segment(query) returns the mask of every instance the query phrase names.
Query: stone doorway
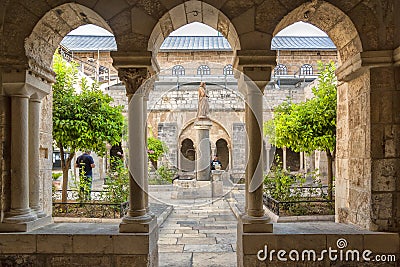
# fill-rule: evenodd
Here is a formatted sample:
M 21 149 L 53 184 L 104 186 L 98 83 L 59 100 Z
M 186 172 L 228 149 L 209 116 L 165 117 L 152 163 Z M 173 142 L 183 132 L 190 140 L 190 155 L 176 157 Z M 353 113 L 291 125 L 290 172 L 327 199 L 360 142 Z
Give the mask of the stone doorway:
M 192 172 L 195 170 L 195 166 L 196 152 L 194 146 L 194 144 L 192 140 L 188 138 L 187 138 L 182 141 L 181 145 L 180 154 L 180 170 L 184 172 Z
M 224 139 L 218 139 L 216 143 L 216 153 L 215 153 L 218 157 L 222 164 L 222 170 L 226 170 L 229 169 L 229 157 L 230 157 L 228 145 L 227 141 Z

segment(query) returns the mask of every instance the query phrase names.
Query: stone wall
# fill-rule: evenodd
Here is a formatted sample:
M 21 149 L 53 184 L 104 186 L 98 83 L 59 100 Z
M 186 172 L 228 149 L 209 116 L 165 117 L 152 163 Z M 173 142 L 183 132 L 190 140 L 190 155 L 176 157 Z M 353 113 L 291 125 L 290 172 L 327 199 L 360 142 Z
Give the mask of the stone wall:
M 158 123 L 158 138 L 165 143 L 165 144 L 168 148 L 168 153 L 167 151 L 166 159 L 169 165 L 172 166 L 178 166 L 178 149 L 177 145 L 178 139 L 178 132 L 177 123 L 173 122 L 162 122 Z
M 320 61 L 325 63 L 331 61 L 337 62 L 337 51 L 296 51 L 280 50 L 277 56 L 277 62 L 286 66 L 288 73 L 292 75 L 295 74 L 299 75 L 301 66 L 305 64 L 310 64 L 313 68 L 313 73 L 316 74 L 318 73 L 317 62 Z
M 371 203 L 372 207 L 371 214 L 371 221 L 378 230 L 400 232 L 400 123 L 400 85 L 399 81 L 400 67 L 375 68 L 370 70 L 370 97 L 361 95 L 360 103 L 361 107 L 361 119 L 367 114 L 365 106 L 371 108 L 370 117 L 367 121 L 367 126 L 365 132 L 367 139 L 364 145 L 367 154 L 372 159 L 364 164 L 364 177 L 367 178 L 371 177 Z M 350 181 L 350 190 L 353 185 Z
M 197 68 L 201 65 L 207 65 L 210 67 L 211 75 L 223 75 L 223 67 L 228 64 L 233 64 L 233 51 L 192 51 L 190 52 L 159 52 L 157 55 L 157 60 L 162 70 L 163 75 L 171 75 L 171 70 L 173 66 L 177 65 L 181 65 L 185 67 L 185 75 L 189 75 L 192 76 L 197 74 Z
M 42 100 L 41 109 L 40 138 L 40 177 L 41 181 L 40 188 L 40 195 L 43 199 L 39 199 L 45 213 L 50 214 L 52 213 L 52 155 L 53 148 L 52 147 L 53 142 L 52 133 L 52 93 Z
M 337 135 L 336 194 L 336 211 L 337 221 L 342 222 L 352 222 L 366 228 L 372 228 L 370 215 L 371 199 L 371 182 L 369 178 L 371 174 L 370 159 L 370 145 L 367 146 L 369 133 L 365 132 L 370 129 L 369 125 L 370 115 L 367 105 L 369 105 L 370 99 L 369 73 L 366 72 L 348 83 L 342 83 L 338 85 Z

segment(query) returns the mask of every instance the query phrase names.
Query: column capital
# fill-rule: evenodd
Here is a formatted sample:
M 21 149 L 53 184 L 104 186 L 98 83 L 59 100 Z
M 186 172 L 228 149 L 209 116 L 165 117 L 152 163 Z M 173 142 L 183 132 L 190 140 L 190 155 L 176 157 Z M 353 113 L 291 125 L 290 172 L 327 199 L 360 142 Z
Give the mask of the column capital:
M 244 50 L 242 51 L 237 51 L 237 54 L 234 63 L 235 68 L 242 72 L 244 75 L 244 82 L 254 82 L 258 89 L 262 92 L 270 80 L 272 70 L 276 64 L 276 52 L 271 50 Z
M 336 71 L 337 76 L 339 81 L 349 81 L 357 77 L 364 72 L 371 68 L 396 66 L 400 64 L 400 47 L 393 50 L 384 50 L 366 51 L 358 53 L 344 62 Z
M 236 56 L 234 60 L 234 67 L 239 70 L 243 67 L 274 67 L 276 64 L 276 52 L 272 50 L 241 50 L 237 51 Z
M 3 94 L 8 95 L 24 95 L 30 97 L 32 96 L 37 99 L 41 99 L 47 95 L 51 92 L 51 82 L 37 75 L 30 70 L 18 69 L 8 69 L 2 73 L 2 84 Z
M 136 93 L 148 76 L 148 72 L 147 68 L 122 68 L 118 69 L 118 75 L 120 79 L 125 85 L 127 93 L 127 96 L 130 96 Z
M 125 68 L 146 68 L 152 74 L 157 73 L 160 69 L 158 65 L 152 56 L 152 52 L 146 51 L 125 52 L 121 51 L 122 52 L 116 51 L 112 51 L 111 56 L 113 59 L 113 65 L 116 69 Z

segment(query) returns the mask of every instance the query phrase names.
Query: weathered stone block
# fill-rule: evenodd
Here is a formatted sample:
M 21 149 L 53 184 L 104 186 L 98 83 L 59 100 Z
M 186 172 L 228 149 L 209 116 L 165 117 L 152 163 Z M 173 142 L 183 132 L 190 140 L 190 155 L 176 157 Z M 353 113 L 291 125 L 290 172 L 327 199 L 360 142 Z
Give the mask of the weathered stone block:
M 73 239 L 72 235 L 53 235 L 39 234 L 36 236 L 37 240 L 37 253 L 57 254 L 72 253 L 73 251 L 72 249 Z

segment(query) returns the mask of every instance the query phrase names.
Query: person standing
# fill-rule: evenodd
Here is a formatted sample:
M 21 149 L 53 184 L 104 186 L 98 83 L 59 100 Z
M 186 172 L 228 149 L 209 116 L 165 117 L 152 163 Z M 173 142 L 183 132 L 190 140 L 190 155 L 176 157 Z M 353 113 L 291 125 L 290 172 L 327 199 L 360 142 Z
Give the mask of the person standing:
M 222 164 L 220 160 L 219 160 L 217 155 L 216 154 L 214 158 L 211 162 L 211 170 L 218 170 L 222 169 Z
M 80 193 L 83 197 L 84 200 L 89 200 L 91 199 L 90 194 L 91 196 L 92 182 L 92 170 L 95 166 L 94 161 L 91 155 L 91 151 L 85 151 L 83 154 L 78 157 L 76 162 L 75 167 L 79 168 L 80 180 L 79 187 Z

